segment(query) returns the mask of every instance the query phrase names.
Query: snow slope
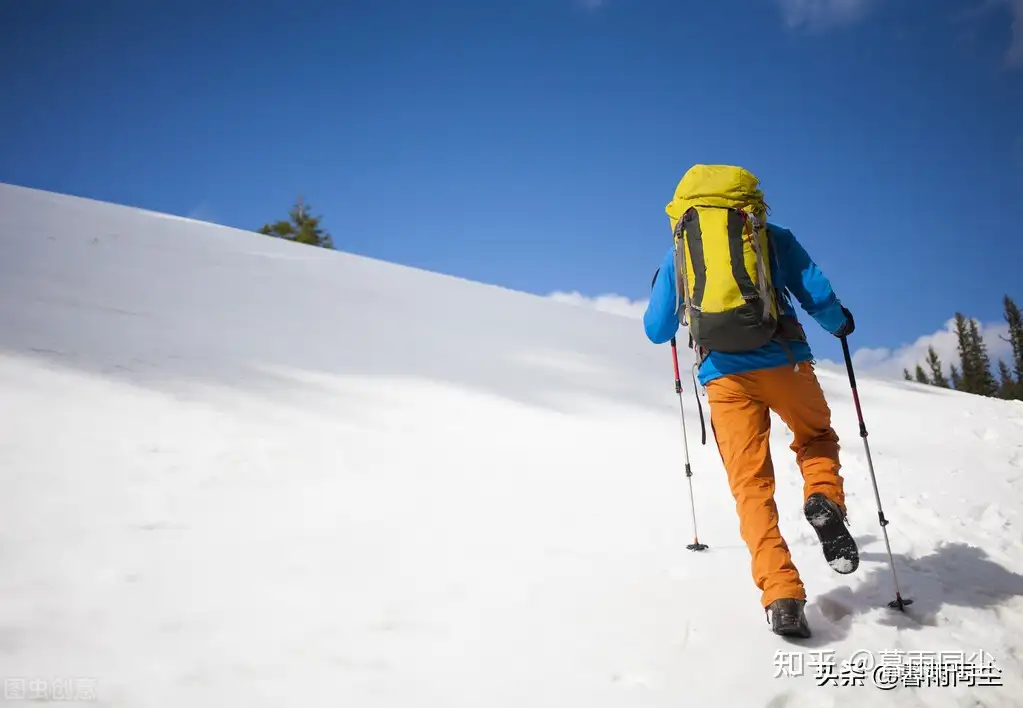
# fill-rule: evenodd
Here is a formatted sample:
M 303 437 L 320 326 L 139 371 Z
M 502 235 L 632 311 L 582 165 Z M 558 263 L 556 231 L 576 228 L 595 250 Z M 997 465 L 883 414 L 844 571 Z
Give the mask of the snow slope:
M 850 513 L 865 559 L 851 578 L 830 572 L 800 511 L 800 481 L 783 424 L 773 431 L 783 528 L 808 587 L 813 640 L 785 643 L 769 633 L 713 439 L 701 447 L 694 393 L 686 379 L 685 401 L 702 555 L 686 550 L 692 531 L 669 347 L 649 345 L 638 322 L 542 298 L 185 219 L 4 185 L 0 190 L 0 671 L 6 696 L 117 707 L 288 706 L 416 707 L 937 706 L 1023 706 L 1023 406 L 902 383 L 861 380 L 861 394 L 903 594 L 915 600 L 904 615 L 885 606 L 894 595 L 845 371 L 820 370 L 843 443 Z M 985 652 L 1001 671 L 1000 686 L 895 687 L 818 686 L 811 665 L 815 651 L 846 660 L 857 651 Z M 777 651 L 801 652 L 802 676 L 776 676 Z

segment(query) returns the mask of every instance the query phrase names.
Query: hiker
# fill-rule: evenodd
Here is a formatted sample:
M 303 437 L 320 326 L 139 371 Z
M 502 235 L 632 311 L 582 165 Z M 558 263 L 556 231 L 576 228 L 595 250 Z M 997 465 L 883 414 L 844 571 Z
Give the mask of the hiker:
M 682 325 L 687 325 L 698 368 L 698 379 L 707 391 L 712 429 L 736 504 L 740 533 L 751 555 L 751 572 L 773 631 L 781 635 L 810 637 L 804 611 L 806 591 L 778 525 L 774 470 L 769 446 L 771 409 L 777 413 L 795 435 L 791 446 L 804 479 L 804 514 L 818 535 L 826 560 L 837 573 L 851 573 L 858 567 L 858 549 L 846 526 L 844 490 L 840 469 L 838 437 L 831 424 L 829 407 L 814 371 L 814 358 L 789 295 L 828 332 L 840 338 L 853 332 L 854 318 L 835 295 L 829 282 L 790 231 L 767 221 L 767 207 L 756 176 L 743 168 L 724 165 L 695 165 L 684 175 L 666 209 L 674 239 L 655 276 L 644 320 L 645 335 L 656 344 L 668 342 Z

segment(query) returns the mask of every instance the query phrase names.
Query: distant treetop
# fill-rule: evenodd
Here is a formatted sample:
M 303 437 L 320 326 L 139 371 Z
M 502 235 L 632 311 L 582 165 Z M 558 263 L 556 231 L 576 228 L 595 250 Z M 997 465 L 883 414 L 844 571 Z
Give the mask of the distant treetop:
M 320 226 L 321 216 L 310 216 L 308 208 L 300 196 L 296 203 L 289 212 L 290 220 L 280 220 L 273 223 L 265 224 L 259 229 L 259 233 L 300 243 L 331 249 L 333 248 L 332 237 Z

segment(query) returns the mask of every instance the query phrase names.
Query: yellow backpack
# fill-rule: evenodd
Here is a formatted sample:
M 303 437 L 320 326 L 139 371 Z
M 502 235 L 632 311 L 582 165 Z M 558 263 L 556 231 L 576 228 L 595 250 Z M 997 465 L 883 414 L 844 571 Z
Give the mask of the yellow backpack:
M 743 167 L 697 164 L 687 171 L 678 184 L 673 198 L 666 208 L 674 235 L 676 284 L 683 301 L 679 314 L 681 324 L 689 328 L 691 346 L 707 351 L 740 352 L 755 349 L 769 342 L 777 332 L 779 317 L 778 303 L 769 265 L 771 247 L 767 231 L 767 208 L 757 178 Z

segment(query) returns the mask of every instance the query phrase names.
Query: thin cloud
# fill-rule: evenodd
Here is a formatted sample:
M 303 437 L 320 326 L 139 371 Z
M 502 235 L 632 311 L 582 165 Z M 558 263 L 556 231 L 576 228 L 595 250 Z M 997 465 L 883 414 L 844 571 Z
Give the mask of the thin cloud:
M 854 25 L 865 19 L 886 0 L 776 0 L 785 24 L 790 29 L 805 29 L 813 31 L 821 31 Z M 974 0 L 969 5 L 953 15 L 961 21 L 968 22 L 996 13 L 1007 13 L 1011 21 L 1009 45 L 1004 54 L 1005 63 L 1012 69 L 1023 68 L 1023 0 Z
M 568 292 L 556 291 L 547 296 L 557 301 L 578 306 L 590 307 L 599 311 L 630 318 L 641 320 L 647 305 L 647 301 L 632 300 L 624 296 L 613 294 L 604 294 L 593 297 L 583 295 L 577 291 Z
M 933 333 L 921 336 L 911 343 L 897 348 L 859 348 L 854 351 L 852 357 L 857 371 L 869 376 L 882 379 L 903 380 L 903 369 L 908 370 L 912 376 L 918 363 L 930 374 L 926 362 L 928 347 L 933 347 L 940 360 L 945 377 L 950 378 L 951 364 L 960 367 L 954 319 L 949 319 L 943 328 Z M 603 312 L 642 321 L 648 300 L 634 300 L 618 294 L 604 294 L 596 296 L 585 296 L 577 291 L 567 292 L 558 291 L 548 295 L 551 299 L 576 306 L 587 307 Z M 1008 327 L 1005 322 L 983 323 L 978 322 L 978 330 L 986 344 L 993 371 L 997 376 L 997 365 L 1000 358 L 1010 363 L 1012 359 L 1011 345 L 1008 341 Z M 844 364 L 823 360 L 823 364 L 844 368 Z
M 952 14 L 951 18 L 960 28 L 959 32 L 968 32 L 972 35 L 979 30 L 979 22 L 994 14 L 1000 15 L 1004 12 L 1008 14 L 1011 21 L 1009 45 L 1004 54 L 1004 59 L 1009 68 L 1023 68 L 1023 0 L 976 0 L 974 3 Z
M 942 365 L 944 375 L 949 378 L 952 364 L 960 368 L 954 320 L 950 318 L 943 329 L 920 337 L 913 342 L 896 349 L 880 348 L 860 348 L 853 353 L 853 362 L 857 369 L 879 378 L 902 379 L 904 368 L 913 375 L 918 364 L 930 375 L 926 362 L 928 347 L 933 347 Z M 1003 339 L 1008 337 L 1008 327 L 1006 323 L 978 323 L 978 329 L 987 347 L 988 354 L 992 364 L 993 373 L 997 373 L 997 363 L 1000 358 L 1010 362 L 1012 357 L 1011 344 Z
M 607 5 L 608 0 L 576 0 L 578 6 L 587 11 L 592 12 L 596 12 Z
M 864 19 L 881 0 L 778 0 L 785 24 L 791 29 L 802 28 L 813 30 L 825 30 L 854 24 Z
M 1009 65 L 1016 68 L 1023 67 L 1023 0 L 1004 0 L 1008 6 L 1012 19 L 1010 45 L 1006 53 L 1006 60 Z
M 189 209 L 186 215 L 187 218 L 207 222 L 213 222 L 215 218 L 214 212 L 207 202 L 203 201 Z

